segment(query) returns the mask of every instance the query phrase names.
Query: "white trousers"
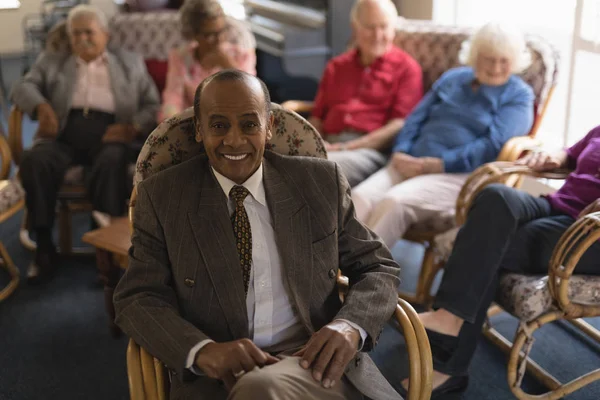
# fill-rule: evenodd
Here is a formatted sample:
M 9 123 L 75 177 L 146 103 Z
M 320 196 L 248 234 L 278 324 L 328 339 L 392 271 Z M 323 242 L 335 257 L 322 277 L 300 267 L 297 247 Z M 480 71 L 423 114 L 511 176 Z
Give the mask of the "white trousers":
M 458 195 L 469 174 L 465 173 L 449 173 L 421 175 L 410 179 L 404 179 L 392 166 L 388 164 L 352 190 L 352 196 L 358 219 L 379 235 L 390 249 L 399 240 L 412 225 L 430 220 L 450 210 L 454 209 Z

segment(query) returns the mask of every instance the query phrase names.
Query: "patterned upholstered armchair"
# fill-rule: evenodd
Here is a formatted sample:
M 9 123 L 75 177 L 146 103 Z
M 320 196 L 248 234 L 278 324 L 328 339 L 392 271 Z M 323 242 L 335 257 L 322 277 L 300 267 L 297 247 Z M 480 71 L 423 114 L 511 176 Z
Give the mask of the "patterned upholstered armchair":
M 6 139 L 0 128 L 0 224 L 23 208 L 24 202 L 24 192 L 22 188 L 15 179 L 9 179 L 11 163 L 11 153 Z M 14 292 L 18 285 L 19 281 L 19 272 L 14 264 L 2 242 L 0 242 L 0 266 L 6 269 L 10 278 L 9 282 L 5 287 L 0 290 L 0 302 L 6 299 Z
M 460 65 L 458 58 L 462 43 L 473 33 L 471 29 L 440 25 L 429 21 L 403 20 L 399 23 L 396 33 L 395 44 L 411 55 L 421 65 L 425 92 L 429 90 L 435 81 L 447 70 Z M 538 145 L 534 139 L 557 81 L 559 60 L 558 54 L 548 42 L 538 36 L 527 36 L 527 43 L 532 55 L 532 64 L 520 76 L 531 86 L 535 95 L 535 122 L 528 136 L 514 138 L 505 145 L 497 159 L 501 161 L 515 161 L 524 150 Z M 441 266 L 436 264 L 434 256 L 435 252 L 433 239 L 439 234 L 455 226 L 454 209 L 449 209 L 437 218 L 413 226 L 405 235 L 404 239 L 425 244 L 425 252 L 415 294 L 401 293 L 402 297 L 408 300 L 423 304 L 431 303 L 430 290 L 434 279 Z M 312 102 L 289 101 L 282 104 L 283 107 L 299 112 L 311 112 Z M 519 184 L 516 179 L 512 184 Z
M 139 156 L 134 181 L 135 185 L 155 173 L 193 157 L 203 151 L 201 145 L 195 141 L 194 118 L 193 108 L 189 108 L 180 114 L 165 121 L 149 136 Z M 400 299 L 395 312 L 395 317 L 407 343 L 411 384 L 408 399 L 413 400 L 425 400 L 430 398 L 431 392 L 432 361 L 428 338 L 415 310 L 406 302 Z M 266 146 L 273 151 L 293 156 L 297 155 L 327 158 L 323 141 L 314 128 L 299 115 L 276 104 L 271 104 L 275 120 L 274 135 Z M 163 364 L 134 342 L 130 341 L 127 353 L 127 361 L 130 392 L 132 400 L 169 399 L 169 381 L 166 368 Z M 338 286 L 342 300 L 348 284 L 347 278 L 338 275 Z M 135 186 L 130 201 L 130 221 L 135 207 L 136 192 Z
M 506 273 L 501 277 L 496 297 L 496 306 L 491 308 L 487 315 L 491 316 L 503 309 L 521 321 L 513 343 L 508 342 L 488 323 L 484 329 L 485 336 L 510 355 L 508 366 L 508 381 L 511 389 L 518 399 L 558 399 L 592 382 L 600 380 L 600 368 L 563 385 L 528 357 L 533 341 L 534 332 L 546 324 L 560 320 L 566 320 L 600 343 L 600 331 L 580 318 L 600 316 L 600 277 L 578 275 L 576 267 L 580 258 L 590 245 L 600 238 L 600 211 L 578 219 L 563 235 L 555 247 L 547 275 L 529 275 L 513 273 Z M 456 204 L 457 223 L 462 226 L 472 202 L 480 191 L 489 184 L 505 182 L 519 176 L 528 176 L 551 179 L 565 179 L 569 171 L 560 170 L 553 172 L 537 173 L 524 166 L 516 166 L 512 163 L 495 162 L 482 166 L 471 175 L 463 188 L 462 201 Z M 529 395 L 519 387 L 526 369 L 552 391 L 542 397 Z M 452 250 L 457 230 L 453 229 L 435 238 L 436 255 L 442 263 L 446 261 Z

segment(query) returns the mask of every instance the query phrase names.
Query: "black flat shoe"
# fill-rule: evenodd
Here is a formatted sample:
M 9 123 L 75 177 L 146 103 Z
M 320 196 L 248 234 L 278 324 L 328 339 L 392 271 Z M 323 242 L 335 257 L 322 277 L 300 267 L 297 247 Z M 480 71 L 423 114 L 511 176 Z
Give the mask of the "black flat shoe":
M 55 251 L 50 251 L 52 252 L 36 253 L 34 261 L 32 261 L 28 267 L 27 274 L 27 283 L 31 285 L 35 285 L 47 282 L 54 276 L 58 259 L 58 257 Z
M 430 399 L 436 399 L 448 394 L 457 393 L 461 393 L 465 391 L 468 386 L 468 376 L 452 376 L 442 384 L 433 390 Z M 398 392 L 402 397 L 406 398 L 409 392 L 402 385 L 398 388 Z
M 458 346 L 459 341 L 458 337 L 440 333 L 435 331 L 430 330 L 426 328 L 426 332 L 429 340 L 434 360 L 434 362 L 444 363 L 447 362 L 454 353 Z

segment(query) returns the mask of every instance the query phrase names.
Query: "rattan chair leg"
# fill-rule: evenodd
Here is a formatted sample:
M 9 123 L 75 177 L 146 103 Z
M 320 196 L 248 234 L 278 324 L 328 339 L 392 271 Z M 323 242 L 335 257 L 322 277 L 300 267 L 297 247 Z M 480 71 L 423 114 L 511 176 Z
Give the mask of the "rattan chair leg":
M 551 311 L 526 324 L 524 329 L 519 329 L 515 338 L 510 354 L 508 368 L 508 382 L 512 392 L 518 399 L 531 400 L 537 399 L 552 400 L 557 400 L 595 381 L 600 380 L 600 368 L 574 379 L 567 383 L 561 384 L 556 388 L 551 388 L 551 391 L 541 395 L 531 395 L 524 392 L 518 384 L 518 376 L 517 372 L 519 363 L 521 350 L 525 344 L 528 336 L 544 325 L 564 318 L 563 311 Z
M 560 387 L 561 383 L 538 364 L 530 358 L 528 356 L 527 372 L 534 376 L 539 381 L 547 387 L 553 389 Z M 506 354 L 510 354 L 514 344 L 508 340 L 492 327 L 483 330 L 484 336 L 494 345 L 500 349 Z
M 2 259 L 1 265 L 7 270 L 10 277 L 10 281 L 5 288 L 0 291 L 0 302 L 8 298 L 16 289 L 19 283 L 19 270 L 17 269 L 2 242 L 0 242 L 0 256 Z
M 577 319 L 569 320 L 570 323 L 582 331 L 591 338 L 596 341 L 600 343 L 600 330 L 599 330 L 584 320 L 580 318 Z

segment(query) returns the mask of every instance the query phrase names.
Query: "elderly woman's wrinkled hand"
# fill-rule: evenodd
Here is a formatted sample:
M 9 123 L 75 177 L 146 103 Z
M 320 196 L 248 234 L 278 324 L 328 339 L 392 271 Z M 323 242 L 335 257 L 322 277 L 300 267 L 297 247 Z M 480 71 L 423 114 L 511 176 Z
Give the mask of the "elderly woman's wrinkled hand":
M 391 163 L 394 169 L 405 179 L 407 179 L 421 175 L 425 173 L 425 162 L 422 158 L 413 157 L 407 154 L 398 152 L 393 154 L 392 158 Z
M 56 115 L 49 103 L 43 103 L 38 105 L 36 109 L 36 113 L 39 123 L 36 135 L 43 138 L 55 138 L 58 133 L 58 120 Z
M 551 170 L 561 167 L 561 160 L 556 156 L 543 151 L 536 151 L 528 154 L 515 162 L 518 165 L 525 165 L 534 170 L 539 172 Z

